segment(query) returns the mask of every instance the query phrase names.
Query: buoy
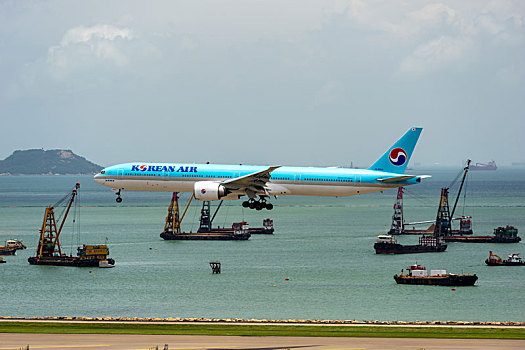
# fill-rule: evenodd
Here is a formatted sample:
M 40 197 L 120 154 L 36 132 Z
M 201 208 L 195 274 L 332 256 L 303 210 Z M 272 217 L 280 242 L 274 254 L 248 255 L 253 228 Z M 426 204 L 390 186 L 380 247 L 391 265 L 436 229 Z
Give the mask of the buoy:
M 285 278 L 286 281 L 290 280 L 288 279 L 290 278 Z
M 457 290 L 455 288 L 451 288 L 452 292 L 453 291 Z
M 273 285 L 273 287 L 276 287 L 276 285 Z

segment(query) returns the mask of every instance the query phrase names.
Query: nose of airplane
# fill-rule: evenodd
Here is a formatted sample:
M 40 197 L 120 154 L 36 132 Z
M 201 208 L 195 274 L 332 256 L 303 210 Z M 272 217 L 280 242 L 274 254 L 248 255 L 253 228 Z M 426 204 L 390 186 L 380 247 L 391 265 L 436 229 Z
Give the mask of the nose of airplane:
M 99 173 L 94 176 L 94 181 L 100 184 L 102 184 L 104 182 L 103 175 Z

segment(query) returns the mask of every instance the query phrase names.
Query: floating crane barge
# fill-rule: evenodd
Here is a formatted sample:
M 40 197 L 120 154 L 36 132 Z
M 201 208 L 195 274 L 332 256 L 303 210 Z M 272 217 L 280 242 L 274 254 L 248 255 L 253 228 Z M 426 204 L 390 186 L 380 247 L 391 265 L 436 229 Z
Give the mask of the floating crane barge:
M 237 229 L 233 223 L 231 228 L 225 227 L 213 227 L 212 224 L 223 202 L 221 200 L 214 213 L 211 217 L 210 202 L 208 201 L 204 201 L 201 211 L 200 224 L 199 228 L 196 233 L 207 233 L 211 234 L 232 233 Z M 274 234 L 273 220 L 268 218 L 263 220 L 263 227 L 249 228 L 245 229 L 251 234 Z M 241 224 L 248 225 L 248 223 L 243 221 Z
M 164 230 L 159 236 L 165 240 L 245 240 L 249 239 L 251 235 L 248 231 L 246 222 L 234 223 L 231 230 L 219 230 L 211 229 L 211 224 L 218 210 L 218 207 L 213 217 L 210 220 L 209 211 L 209 202 L 207 205 L 207 209 L 205 209 L 206 201 L 203 205 L 203 209 L 201 212 L 201 224 L 198 232 L 192 233 L 181 232 L 181 223 L 194 196 L 192 195 L 181 216 L 179 215 L 178 193 L 174 191 L 168 210 L 168 214 L 166 218 Z
M 448 192 L 449 188 L 442 188 L 440 203 L 440 208 L 441 212 L 435 221 L 424 221 L 408 223 L 404 222 L 403 199 L 403 187 L 399 187 L 396 201 L 394 205 L 394 213 L 392 217 L 392 221 L 391 228 L 388 234 L 393 235 L 422 235 L 435 234 L 436 230 L 440 232 L 446 230 L 449 235 L 469 235 L 473 234 L 472 227 L 472 216 L 453 217 L 470 165 L 470 160 L 467 160 L 467 164 L 463 170 L 463 176 L 459 190 L 452 210 L 452 214 L 450 214 L 448 202 Z M 449 226 L 453 220 L 460 220 L 460 226 L 459 230 L 453 230 Z M 431 224 L 427 229 L 415 229 L 416 225 Z M 458 179 L 456 178 L 453 183 Z
M 115 263 L 113 259 L 107 257 L 109 253 L 107 245 L 84 245 L 77 249 L 77 256 L 67 255 L 62 252 L 59 237 L 71 207 L 77 195 L 80 184 L 76 183 L 75 187 L 70 194 L 65 197 L 53 206 L 48 206 L 45 211 L 44 220 L 41 228 L 39 229 L 40 235 L 36 256 L 28 258 L 28 262 L 33 265 L 77 266 L 78 267 L 112 267 Z M 62 220 L 58 229 L 53 209 L 68 197 L 70 198 Z

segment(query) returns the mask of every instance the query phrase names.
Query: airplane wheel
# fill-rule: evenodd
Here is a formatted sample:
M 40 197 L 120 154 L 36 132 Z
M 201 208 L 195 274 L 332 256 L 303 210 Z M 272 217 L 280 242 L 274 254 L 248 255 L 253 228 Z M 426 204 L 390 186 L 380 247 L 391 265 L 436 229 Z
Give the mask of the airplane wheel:
M 248 208 L 249 206 L 249 202 L 248 201 L 244 201 L 242 204 L 242 205 L 244 208 Z
M 255 209 L 258 211 L 262 210 L 264 207 L 265 206 L 264 203 L 258 202 L 256 205 Z
M 117 197 L 116 200 L 117 203 L 121 203 L 122 202 L 122 198 L 121 197 Z
M 250 210 L 251 209 L 255 209 L 256 207 L 256 203 L 254 202 L 250 202 L 249 205 Z
M 266 204 L 266 209 L 268 210 L 272 210 L 273 208 L 273 204 L 269 203 Z

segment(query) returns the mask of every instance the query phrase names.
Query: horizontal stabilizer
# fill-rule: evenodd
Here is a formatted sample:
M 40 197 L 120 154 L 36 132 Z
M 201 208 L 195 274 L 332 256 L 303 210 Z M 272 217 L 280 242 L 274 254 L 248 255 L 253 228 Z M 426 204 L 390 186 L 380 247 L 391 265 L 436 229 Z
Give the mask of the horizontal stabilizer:
M 400 176 L 388 178 L 382 179 L 376 179 L 379 181 L 384 183 L 397 182 L 414 178 L 415 177 L 417 177 L 414 175 L 406 175 L 404 176 Z
M 431 177 L 431 175 L 402 175 L 404 176 L 399 176 L 381 179 L 376 179 L 379 181 L 384 183 L 397 182 L 410 179 L 415 178 L 417 177 L 422 179 Z

